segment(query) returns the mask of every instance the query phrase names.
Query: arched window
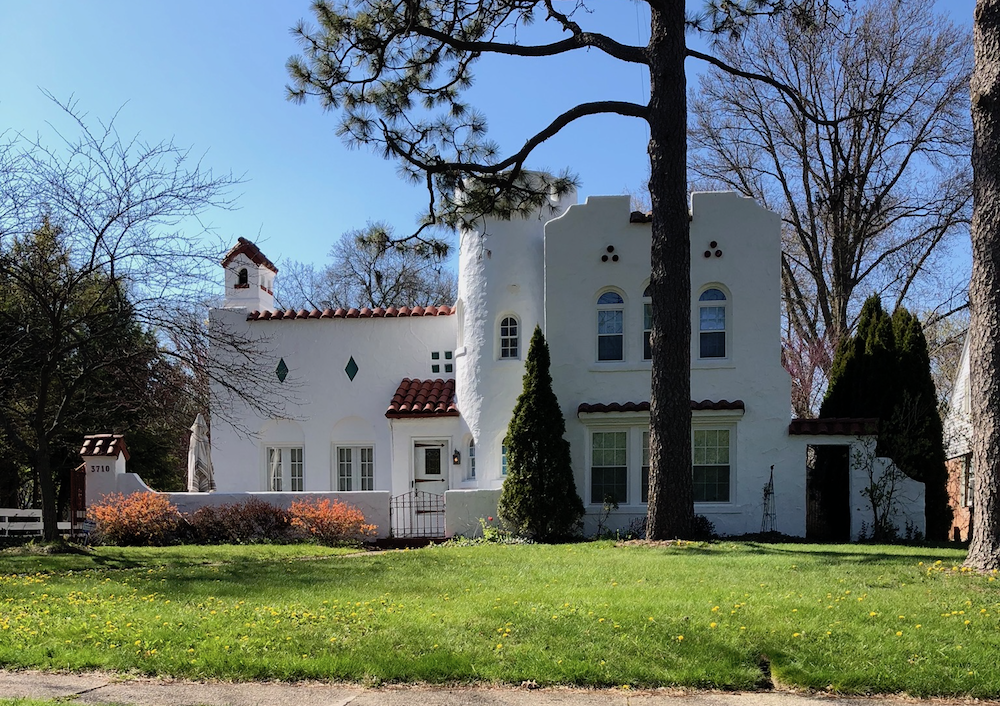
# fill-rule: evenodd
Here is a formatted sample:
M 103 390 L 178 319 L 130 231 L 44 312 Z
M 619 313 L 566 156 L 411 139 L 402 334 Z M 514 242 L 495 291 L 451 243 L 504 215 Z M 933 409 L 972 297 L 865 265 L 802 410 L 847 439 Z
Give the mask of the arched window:
M 236 286 L 240 288 L 248 287 L 248 271 L 246 268 L 242 268 L 238 273 L 238 281 Z
M 651 301 L 651 286 L 647 286 L 643 293 L 643 360 L 651 360 L 652 356 L 651 351 L 652 308 Z
M 519 323 L 516 317 L 512 316 L 506 316 L 500 321 L 499 340 L 499 355 L 500 359 L 517 359 L 519 356 Z
M 598 361 L 619 361 L 624 360 L 624 301 L 621 295 L 613 291 L 608 291 L 600 295 L 597 303 Z
M 467 459 L 468 463 L 468 479 L 476 479 L 476 466 L 475 447 L 475 443 L 473 439 L 470 439 L 468 445 Z
M 726 343 L 726 308 L 727 300 L 726 296 L 719 288 L 708 288 L 699 297 L 699 359 L 727 358 Z

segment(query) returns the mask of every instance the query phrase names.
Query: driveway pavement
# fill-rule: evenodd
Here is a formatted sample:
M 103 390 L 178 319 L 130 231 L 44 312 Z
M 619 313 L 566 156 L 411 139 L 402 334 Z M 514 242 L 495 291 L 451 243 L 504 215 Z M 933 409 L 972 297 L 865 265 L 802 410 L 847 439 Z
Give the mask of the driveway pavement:
M 259 682 L 245 683 L 198 682 L 157 679 L 132 679 L 106 673 L 67 674 L 0 670 L 0 697 L 69 700 L 74 704 L 122 704 L 137 706 L 453 706 L 468 704 L 487 706 L 610 706 L 872 706 L 900 706 L 904 704 L 924 703 L 936 706 L 988 702 L 953 700 L 920 701 L 895 697 L 861 699 L 802 694 L 779 691 L 732 693 L 672 690 L 634 691 L 619 689 L 590 690 L 562 688 L 493 687 L 489 686 L 459 687 L 403 686 L 368 688 L 348 684 Z

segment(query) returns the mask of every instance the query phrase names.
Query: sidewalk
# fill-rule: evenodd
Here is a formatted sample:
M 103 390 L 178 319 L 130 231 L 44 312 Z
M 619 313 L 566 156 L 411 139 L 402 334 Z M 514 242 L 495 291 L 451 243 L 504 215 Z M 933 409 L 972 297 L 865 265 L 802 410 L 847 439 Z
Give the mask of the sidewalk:
M 492 706 L 546 706 L 551 705 L 618 706 L 862 706 L 877 701 L 880 705 L 913 704 L 916 700 L 882 697 L 877 699 L 841 698 L 822 695 L 804 695 L 777 691 L 734 693 L 710 692 L 688 692 L 677 690 L 631 691 L 619 689 L 591 690 L 563 688 L 469 687 L 398 686 L 375 688 L 319 683 L 228 683 L 151 679 L 127 679 L 107 673 L 67 674 L 0 670 L 0 698 L 68 699 L 75 704 L 124 704 L 132 706 L 409 706 L 457 706 L 461 704 Z M 973 703 L 961 700 L 934 700 L 935 705 Z

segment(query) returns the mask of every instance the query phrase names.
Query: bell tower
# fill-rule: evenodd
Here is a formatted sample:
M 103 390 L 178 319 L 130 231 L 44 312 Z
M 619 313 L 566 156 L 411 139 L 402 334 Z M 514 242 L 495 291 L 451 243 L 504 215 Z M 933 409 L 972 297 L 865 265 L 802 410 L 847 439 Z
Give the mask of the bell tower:
M 274 309 L 274 282 L 278 269 L 260 250 L 254 243 L 240 236 L 236 245 L 226 254 L 221 263 L 225 270 L 225 296 L 222 308 L 242 308 L 251 311 L 261 311 Z

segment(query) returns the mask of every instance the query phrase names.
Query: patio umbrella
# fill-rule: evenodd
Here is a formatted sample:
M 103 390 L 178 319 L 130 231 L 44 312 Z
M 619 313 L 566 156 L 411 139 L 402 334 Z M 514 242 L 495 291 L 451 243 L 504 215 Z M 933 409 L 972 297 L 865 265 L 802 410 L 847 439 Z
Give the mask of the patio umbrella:
M 200 412 L 191 428 L 188 457 L 188 492 L 210 492 L 215 490 L 208 431 L 203 415 Z

